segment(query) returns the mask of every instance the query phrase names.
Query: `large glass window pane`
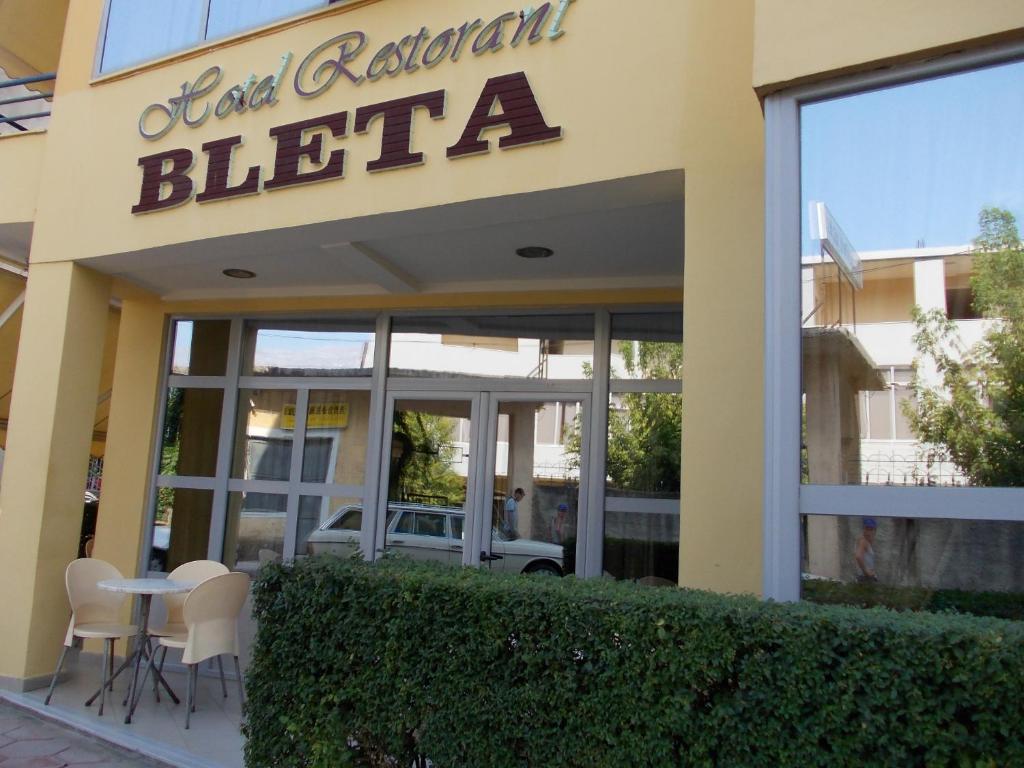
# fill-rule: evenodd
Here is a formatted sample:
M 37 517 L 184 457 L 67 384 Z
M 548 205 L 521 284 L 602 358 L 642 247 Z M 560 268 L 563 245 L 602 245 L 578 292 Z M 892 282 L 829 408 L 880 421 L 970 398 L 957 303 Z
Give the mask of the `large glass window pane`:
M 360 534 L 363 518 L 361 499 L 352 497 L 300 496 L 298 516 L 297 555 L 329 553 L 341 556 L 351 556 L 359 550 Z
M 171 374 L 178 375 L 224 376 L 226 372 L 230 330 L 230 320 L 181 320 L 174 323 L 173 349 Z
M 153 532 L 150 553 L 149 570 L 168 572 L 180 565 L 189 561 L 207 558 L 213 498 L 213 491 L 189 489 L 158 488 Z
M 280 561 L 283 556 L 287 500 L 287 495 L 250 492 L 231 492 L 229 496 L 223 560 L 230 569 L 255 573 L 263 563 Z
M 375 338 L 375 322 L 371 319 L 354 319 L 342 322 L 330 321 L 252 321 L 246 323 L 243 348 L 243 375 L 291 377 L 300 376 L 372 376 Z
M 109 0 L 107 26 L 101 68 L 101 72 L 107 72 L 161 56 L 199 43 L 203 35 L 202 23 L 205 10 L 205 0 L 177 0 L 170 2 L 159 0 Z
M 348 485 L 362 485 L 364 481 L 366 454 L 369 427 L 370 391 L 310 391 L 302 467 L 302 481 Z
M 207 30 L 207 37 L 212 39 L 250 28 L 256 27 L 294 14 L 327 4 L 325 0 L 211 0 Z
M 680 379 L 682 360 L 682 315 L 678 313 L 613 314 L 611 324 L 611 379 Z
M 803 598 L 816 601 L 888 606 L 901 609 L 951 610 L 1024 619 L 1024 523 L 957 520 L 819 516 L 802 517 L 803 548 Z
M 462 562 L 463 542 L 450 534 L 463 521 L 467 494 L 470 444 L 461 440 L 461 421 L 470 422 L 472 403 L 462 400 L 400 400 L 395 403 L 393 419 L 388 499 L 389 516 L 386 530 L 385 545 L 389 551 L 418 560 L 427 560 L 457 565 Z M 425 515 L 423 525 L 417 525 L 417 515 Z
M 1003 487 L 1024 485 L 1024 400 L 1016 395 L 1024 384 L 1024 253 L 1017 221 L 1024 212 L 1024 138 L 1013 127 L 1024 114 L 1024 64 L 1012 63 L 809 104 L 801 106 L 802 244 L 802 386 L 805 409 L 803 478 L 813 484 L 890 484 Z
M 479 316 L 395 318 L 392 325 L 389 376 L 466 376 L 503 378 L 584 379 L 592 369 L 594 321 L 591 315 L 562 315 L 558 316 Z
M 215 475 L 224 392 L 219 389 L 189 389 L 172 387 L 168 389 L 162 437 L 159 474 L 167 476 L 186 476 L 211 477 Z
M 503 558 L 489 562 L 490 569 L 511 572 L 573 573 L 575 569 L 581 452 L 579 421 L 574 419 L 582 407 L 578 401 L 572 400 L 541 402 L 499 402 L 498 407 L 495 453 L 494 495 L 492 513 L 491 554 Z M 556 423 L 567 411 L 573 416 L 565 444 L 552 439 Z
M 289 481 L 295 422 L 296 390 L 240 389 L 239 394 L 232 468 L 232 477 L 243 479 L 271 481 Z

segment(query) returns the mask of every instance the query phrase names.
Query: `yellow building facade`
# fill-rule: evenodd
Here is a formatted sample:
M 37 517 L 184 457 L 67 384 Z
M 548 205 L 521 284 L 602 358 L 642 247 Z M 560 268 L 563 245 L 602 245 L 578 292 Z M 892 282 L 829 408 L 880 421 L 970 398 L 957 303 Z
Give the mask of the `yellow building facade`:
M 0 63 L 9 79 L 55 70 L 52 115 L 45 129 L 0 135 L 0 256 L 27 275 L 0 275 L 0 306 L 25 301 L 0 329 L 0 378 L 11 377 L 0 502 L 0 575 L 10 591 L 0 622 L 0 684 L 14 688 L 36 687 L 52 669 L 67 621 L 63 573 L 77 549 L 89 456 L 103 456 L 103 481 L 93 554 L 132 576 L 153 568 L 154 531 L 173 497 L 170 559 L 223 554 L 227 563 L 303 555 L 303 498 L 324 498 L 309 526 L 315 528 L 343 505 L 362 502 L 379 518 L 359 529 L 363 551 L 387 544 L 397 413 L 423 414 L 465 430 L 465 465 L 452 470 L 463 483 L 468 565 L 477 566 L 501 498 L 526 484 L 532 539 L 556 518 L 536 511 L 559 477 L 579 505 L 573 546 L 580 576 L 608 573 L 610 515 L 674 505 L 679 585 L 728 592 L 774 594 L 766 574 L 766 495 L 773 493 L 766 444 L 766 244 L 776 224 L 766 217 L 767 101 L 787 88 L 1014 42 L 1024 28 L 1024 8 L 1010 0 L 792 3 L 785 0 L 651 0 L 631 5 L 605 0 L 564 0 L 522 8 L 500 0 L 455 0 L 438 5 L 396 0 L 313 3 L 286 16 L 105 68 L 118 3 L 76 0 L 42 13 L 34 3 L 0 0 Z M 607 489 L 608 417 L 636 392 L 676 398 L 684 390 L 677 489 L 615 496 Z M 276 328 L 290 338 L 331 332 L 338 343 L 366 342 L 367 359 L 342 376 L 321 363 L 285 364 L 276 384 L 260 388 L 259 347 Z M 555 471 L 511 471 L 540 454 L 511 434 L 549 412 L 578 408 L 580 463 Z M 616 374 L 616 342 L 678 342 L 621 319 L 667 317 L 685 332 L 680 383 L 648 372 Z M 455 347 L 479 361 L 511 339 L 519 350 L 540 341 L 540 368 L 523 373 L 433 368 L 429 357 Z M 166 472 L 169 404 L 178 390 L 188 392 L 177 450 L 196 467 Z M 322 433 L 334 473 L 313 483 L 302 468 L 300 427 L 308 459 L 313 433 Z M 288 440 L 285 475 L 263 477 L 245 462 L 278 448 Z M 417 334 L 438 336 L 436 351 L 401 364 L 396 356 Z M 238 532 L 257 518 L 273 532 L 243 553 Z M 580 341 L 591 373 L 558 374 Z M 555 317 L 588 318 L 589 330 L 577 335 Z M 264 494 L 266 508 L 245 507 L 248 494 Z M 517 249 L 553 250 L 546 258 L 524 258 Z M 525 417 L 512 406 L 533 403 Z

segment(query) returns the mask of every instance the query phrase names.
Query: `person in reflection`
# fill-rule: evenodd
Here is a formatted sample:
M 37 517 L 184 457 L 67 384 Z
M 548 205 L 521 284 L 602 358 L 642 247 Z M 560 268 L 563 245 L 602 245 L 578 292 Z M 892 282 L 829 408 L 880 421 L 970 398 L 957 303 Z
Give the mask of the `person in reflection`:
M 564 542 L 567 525 L 568 511 L 568 506 L 565 502 L 557 505 L 557 511 L 554 517 L 552 525 L 552 543 L 561 544 Z
M 858 569 L 858 582 L 867 583 L 877 582 L 877 577 L 875 561 L 874 543 L 877 529 L 876 519 L 868 517 L 863 519 L 862 526 L 862 532 L 857 541 L 855 549 L 854 556 Z
M 517 527 L 518 507 L 519 503 L 525 496 L 525 491 L 520 487 L 515 489 L 512 495 L 506 499 L 504 510 L 504 525 L 505 533 L 511 538 L 517 538 Z

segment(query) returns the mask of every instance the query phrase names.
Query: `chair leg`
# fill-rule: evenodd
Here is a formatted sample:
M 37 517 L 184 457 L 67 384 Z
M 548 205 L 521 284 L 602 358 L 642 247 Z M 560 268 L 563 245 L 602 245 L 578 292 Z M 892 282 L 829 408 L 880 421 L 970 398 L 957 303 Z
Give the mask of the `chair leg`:
M 116 642 L 112 639 L 109 643 L 109 663 L 108 670 L 113 671 L 114 667 L 114 643 Z M 108 686 L 110 691 L 113 692 L 113 683 L 114 679 L 112 674 Z
M 198 697 L 198 679 L 199 663 L 192 665 L 193 687 L 193 698 L 191 707 L 191 711 L 194 712 L 196 708 L 196 700 Z
M 239 659 L 237 655 L 233 656 L 239 690 L 240 700 L 240 707 L 245 704 L 244 683 L 239 663 Z
M 104 707 L 107 696 L 108 681 L 107 679 L 109 670 L 108 667 L 110 656 L 109 652 L 103 653 L 103 659 L 101 677 L 101 684 L 100 705 L 98 715 L 102 716 L 104 712 Z M 112 643 L 112 639 L 106 639 L 107 649 Z
M 193 676 L 194 665 L 190 665 L 188 669 L 187 678 L 186 720 L 185 725 L 186 731 L 190 726 L 190 715 L 193 708 L 194 685 Z
M 48 694 L 45 700 L 44 704 L 48 706 L 52 697 L 58 677 L 66 657 L 68 650 L 68 646 L 64 645 L 54 674 L 49 689 Z
M 226 699 L 228 696 L 224 672 L 223 664 L 221 654 L 216 657 L 218 666 L 223 696 Z

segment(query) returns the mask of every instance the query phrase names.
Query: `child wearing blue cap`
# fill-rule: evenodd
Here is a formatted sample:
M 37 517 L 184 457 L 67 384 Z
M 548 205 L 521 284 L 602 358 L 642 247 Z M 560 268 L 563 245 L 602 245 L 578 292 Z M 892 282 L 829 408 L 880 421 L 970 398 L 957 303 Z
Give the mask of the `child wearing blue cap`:
M 859 570 L 858 577 L 858 582 L 877 582 L 875 563 L 875 555 L 873 546 L 877 528 L 877 522 L 874 518 L 868 517 L 862 520 L 862 531 L 856 545 L 854 556 Z

